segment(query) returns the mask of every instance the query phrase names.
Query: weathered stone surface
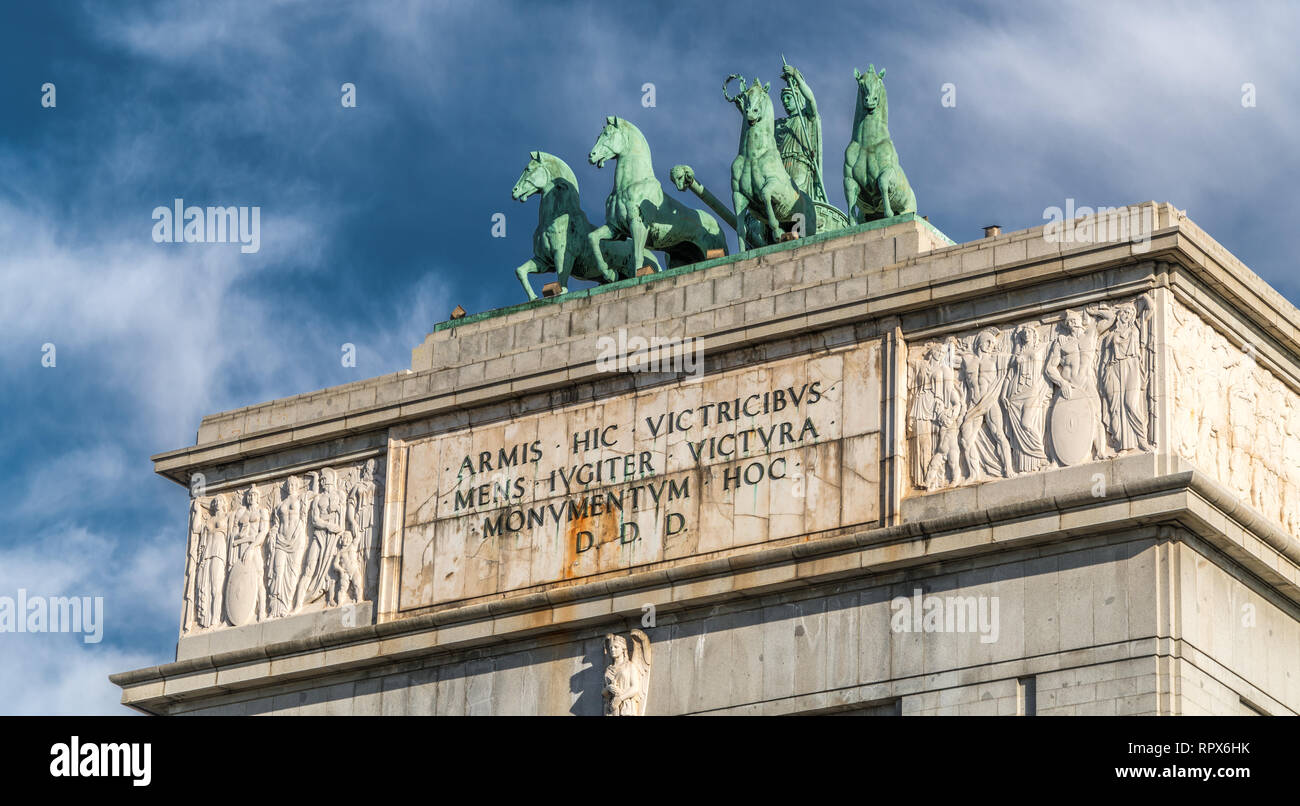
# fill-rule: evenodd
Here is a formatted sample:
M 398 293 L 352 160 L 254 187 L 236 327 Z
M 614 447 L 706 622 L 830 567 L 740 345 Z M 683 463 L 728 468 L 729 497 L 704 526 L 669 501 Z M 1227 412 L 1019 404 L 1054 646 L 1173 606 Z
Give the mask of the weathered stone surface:
M 211 639 L 211 651 L 287 639 L 296 633 L 254 631 L 250 626 L 329 608 L 349 607 L 346 626 L 356 626 L 356 605 L 375 596 L 378 583 L 376 557 L 382 521 L 383 488 L 377 459 L 370 458 L 347 465 L 329 465 L 238 489 L 209 492 L 204 476 L 198 476 L 191 501 L 188 555 L 181 637 L 234 629 L 229 635 Z
M 1173 301 L 1170 306 L 1172 329 L 1168 337 L 1174 398 L 1172 429 L 1174 448 L 1178 454 L 1228 487 L 1235 496 L 1300 539 L 1300 395 L 1281 381 L 1260 356 L 1259 348 L 1249 340 L 1232 341 L 1182 302 Z
M 244 502 L 244 495 L 326 467 L 349 473 L 375 459 L 374 536 L 359 603 L 326 607 L 328 592 L 301 609 L 246 621 L 247 590 L 234 590 L 238 614 L 213 602 L 211 551 L 191 555 L 179 662 L 114 676 L 128 705 L 159 713 L 351 713 L 530 714 L 671 713 L 1018 714 L 1294 713 L 1300 710 L 1300 549 L 1296 529 L 1300 313 L 1170 206 L 1130 207 L 1151 223 L 1142 240 L 1126 238 L 1065 240 L 1049 226 L 951 246 L 918 218 L 809 238 L 439 326 L 413 354 L 414 370 L 205 418 L 196 446 L 156 457 L 157 472 L 185 483 L 201 472 L 209 488 L 197 505 L 190 545 L 209 548 L 225 523 L 226 553 L 286 533 L 271 517 L 291 496 Z M 702 348 L 701 379 L 679 366 L 631 372 L 616 360 L 637 337 Z
M 408 462 L 401 611 L 652 565 L 846 526 L 878 523 L 879 344 L 869 341 L 859 346 L 732 371 L 536 415 L 411 441 Z M 848 480 L 852 497 L 841 498 L 841 480 Z

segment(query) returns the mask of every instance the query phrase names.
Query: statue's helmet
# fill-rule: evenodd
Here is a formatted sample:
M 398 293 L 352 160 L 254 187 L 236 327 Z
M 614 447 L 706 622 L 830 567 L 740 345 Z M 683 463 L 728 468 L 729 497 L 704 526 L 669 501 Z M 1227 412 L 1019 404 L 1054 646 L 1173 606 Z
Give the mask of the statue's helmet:
M 794 113 L 800 108 L 799 99 L 792 87 L 786 87 L 781 92 L 781 98 L 785 108 L 788 113 Z

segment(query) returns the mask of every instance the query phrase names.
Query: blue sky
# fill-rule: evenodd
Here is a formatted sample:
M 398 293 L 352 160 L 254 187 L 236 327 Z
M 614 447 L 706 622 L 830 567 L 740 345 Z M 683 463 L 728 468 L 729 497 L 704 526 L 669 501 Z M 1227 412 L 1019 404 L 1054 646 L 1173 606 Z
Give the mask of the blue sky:
M 689 162 L 707 186 L 724 189 L 739 133 L 738 113 L 721 99 L 722 80 L 732 71 L 779 85 L 781 54 L 803 71 L 822 106 L 830 199 L 843 206 L 840 171 L 853 114 L 853 68 L 886 67 L 894 138 L 923 214 L 957 242 L 975 239 L 986 223 L 1016 229 L 1040 225 L 1047 207 L 1121 205 L 1150 199 L 1173 202 L 1293 302 L 1300 301 L 1300 280 L 1290 243 L 1300 211 L 1294 131 L 1300 124 L 1300 72 L 1293 67 L 1300 13 L 1292 4 L 926 4 L 641 3 L 210 2 L 8 4 L 0 12 L 0 371 L 0 474 L 9 504 L 0 510 L 0 594 L 104 596 L 105 637 L 93 646 L 68 635 L 0 635 L 0 713 L 121 713 L 108 673 L 171 660 L 179 622 L 186 510 L 186 490 L 153 475 L 149 455 L 191 444 L 202 415 L 402 369 L 425 333 L 458 303 L 473 313 L 523 300 L 512 270 L 530 255 L 538 202 L 511 202 L 510 191 L 534 148 L 559 155 L 575 170 L 588 214 L 599 223 L 613 168 L 597 171 L 584 160 L 607 115 L 626 116 L 647 134 L 661 181 L 674 163 Z M 179 197 L 188 204 L 261 206 L 261 250 L 246 255 L 233 245 L 153 243 L 151 211 Z M 356 84 L 357 108 L 340 105 L 342 83 Z M 494 213 L 507 215 L 507 238 L 490 235 Z M 358 348 L 355 369 L 339 362 L 343 342 Z M 44 83 L 55 83 L 57 107 L 40 105 Z M 956 85 L 956 107 L 941 105 L 943 84 Z M 46 343 L 56 345 L 56 366 L 41 366 Z M 655 84 L 655 107 L 641 105 L 646 82 Z M 1255 86 L 1256 106 L 1241 105 L 1245 83 Z

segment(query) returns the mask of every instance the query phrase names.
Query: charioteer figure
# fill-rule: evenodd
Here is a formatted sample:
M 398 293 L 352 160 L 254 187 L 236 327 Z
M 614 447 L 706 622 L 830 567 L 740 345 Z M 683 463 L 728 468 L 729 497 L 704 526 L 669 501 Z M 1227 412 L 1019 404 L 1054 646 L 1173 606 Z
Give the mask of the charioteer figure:
M 787 117 L 775 120 L 775 134 L 784 166 L 796 187 L 818 202 L 829 203 L 822 179 L 823 153 L 822 127 L 813 92 L 798 69 L 785 62 L 781 76 L 788 85 L 781 91 L 781 98 Z

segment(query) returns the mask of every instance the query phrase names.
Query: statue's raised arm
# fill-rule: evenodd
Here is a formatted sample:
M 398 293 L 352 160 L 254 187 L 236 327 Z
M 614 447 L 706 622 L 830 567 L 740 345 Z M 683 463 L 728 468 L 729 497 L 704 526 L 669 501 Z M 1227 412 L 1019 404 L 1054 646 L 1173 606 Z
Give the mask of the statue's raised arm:
M 801 94 L 806 104 L 804 115 L 817 120 L 819 113 L 814 94 L 799 70 L 788 63 L 783 66 L 782 77 L 790 87 Z
M 812 90 L 798 69 L 784 62 L 781 76 L 787 85 L 780 94 L 787 117 L 777 122 L 777 135 L 782 161 L 794 184 L 816 201 L 828 202 L 823 180 L 823 141 L 820 117 Z

